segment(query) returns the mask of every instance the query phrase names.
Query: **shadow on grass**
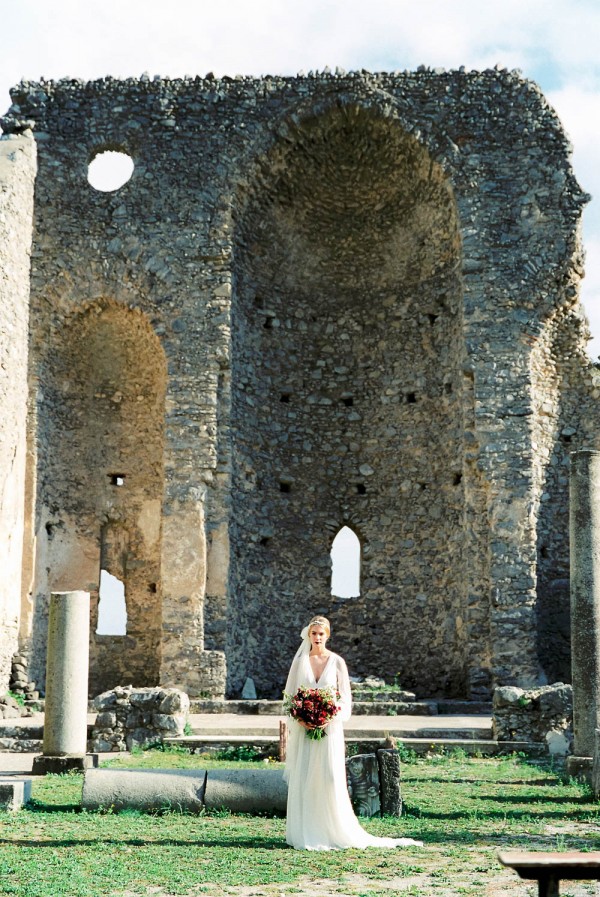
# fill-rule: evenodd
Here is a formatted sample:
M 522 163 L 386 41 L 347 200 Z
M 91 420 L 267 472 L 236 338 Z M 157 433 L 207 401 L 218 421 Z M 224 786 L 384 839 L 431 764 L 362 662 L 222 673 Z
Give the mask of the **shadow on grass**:
M 537 799 L 529 805 L 522 798 L 516 802 L 523 806 L 522 810 L 515 809 L 479 810 L 476 807 L 451 811 L 440 811 L 430 810 L 405 805 L 405 816 L 417 819 L 429 820 L 449 820 L 469 822 L 474 818 L 482 821 L 525 822 L 534 820 L 540 824 L 558 819 L 562 820 L 566 819 L 564 810 L 550 811 L 544 808 L 536 812 Z M 581 803 L 586 802 L 588 807 L 569 813 L 567 818 L 571 822 L 590 822 L 598 820 L 598 808 L 590 803 L 589 799 L 582 798 Z M 484 801 L 497 800 L 488 796 L 480 796 L 472 799 Z M 564 802 L 573 803 L 577 802 L 573 800 Z M 498 802 L 503 800 L 499 797 Z
M 161 839 L 123 838 L 69 838 L 50 840 L 0 838 L 0 847 L 50 849 L 64 848 L 125 846 L 151 849 L 167 847 L 184 848 L 196 847 L 226 851 L 235 850 L 295 851 L 283 838 L 266 838 L 253 836 L 248 838 L 216 839 L 187 839 L 167 838 Z M 463 845 L 485 845 L 494 849 L 505 847 L 544 850 L 556 850 L 556 834 L 541 835 L 524 832 L 491 833 L 474 828 L 469 831 L 447 831 L 443 835 L 404 829 L 398 835 L 417 838 L 424 841 L 424 847 L 404 847 L 401 851 L 425 851 L 429 848 Z M 587 833 L 579 836 L 575 834 L 566 837 L 570 845 L 584 845 L 589 849 L 600 843 L 600 834 L 592 837 Z M 370 848 L 369 852 L 387 854 L 390 848 Z M 354 851 L 348 850 L 348 855 Z
M 37 800 L 33 799 L 26 804 L 25 808 L 28 812 L 37 813 L 78 813 L 82 812 L 82 808 L 80 804 L 76 803 L 68 804 L 47 804 Z
M 412 777 L 404 774 L 401 780 L 406 784 L 421 784 L 425 785 L 429 784 L 484 785 L 526 786 L 533 787 L 554 787 L 563 784 L 563 779 L 559 776 L 542 779 L 490 779 L 459 777 L 461 778 L 416 776 Z
M 591 810 L 600 811 L 600 805 L 594 802 L 591 795 L 570 796 L 536 795 L 530 801 L 534 804 L 542 804 L 546 803 L 557 804 L 588 804 Z M 523 796 L 504 794 L 502 795 L 477 795 L 475 799 L 479 799 L 493 801 L 500 803 L 508 803 L 521 804 L 525 803 Z M 546 812 L 544 809 L 544 816 Z
M 16 839 L 0 838 L 0 846 L 7 845 L 13 847 L 42 848 L 50 848 L 115 845 L 119 846 L 146 847 L 187 847 L 200 846 L 204 848 L 239 849 L 263 849 L 268 850 L 279 849 L 294 850 L 282 839 L 265 838 L 253 836 L 248 838 L 225 839 L 185 839 L 167 838 L 163 839 L 119 838 L 87 838 L 78 839 L 74 838 L 50 840 Z
M 263 819 L 285 819 L 285 813 L 279 812 L 233 813 L 226 810 L 209 810 L 199 813 L 178 810 L 172 806 L 166 805 L 160 809 L 143 811 L 135 808 L 124 808 L 105 811 L 101 809 L 93 810 L 84 809 L 79 803 L 64 804 L 46 803 L 35 798 L 26 803 L 25 810 L 32 813 L 48 814 L 57 813 L 65 813 L 69 814 L 78 813 L 89 815 L 124 817 L 130 816 L 134 818 L 175 816 L 193 819 L 216 819 L 220 817 L 227 818 L 233 817 L 240 818 Z

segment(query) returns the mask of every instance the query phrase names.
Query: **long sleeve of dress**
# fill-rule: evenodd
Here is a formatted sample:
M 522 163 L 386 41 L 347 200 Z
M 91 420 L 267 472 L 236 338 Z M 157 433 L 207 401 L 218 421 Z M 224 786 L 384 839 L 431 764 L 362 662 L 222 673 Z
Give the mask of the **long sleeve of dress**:
M 299 672 L 301 657 L 295 657 L 290 668 L 285 686 L 284 693 L 294 696 L 298 690 L 300 684 L 299 679 Z
M 344 660 L 338 656 L 336 660 L 337 685 L 340 696 L 340 701 L 341 709 L 337 717 L 341 722 L 345 722 L 350 718 L 352 710 L 352 698 L 350 682 L 346 664 Z
M 288 732 L 288 737 L 286 759 L 284 778 L 288 781 L 292 772 L 296 767 L 299 742 L 301 734 L 301 728 L 298 722 L 288 716 L 286 720 Z M 284 693 L 292 696 L 296 694 L 301 683 L 300 679 L 300 675 L 302 656 L 297 656 L 293 661 L 289 671 L 285 686 Z

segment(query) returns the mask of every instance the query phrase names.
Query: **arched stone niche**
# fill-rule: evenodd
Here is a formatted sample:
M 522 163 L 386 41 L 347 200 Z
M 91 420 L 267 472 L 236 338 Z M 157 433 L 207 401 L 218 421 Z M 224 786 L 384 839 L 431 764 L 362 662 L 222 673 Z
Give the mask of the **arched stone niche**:
M 166 370 L 165 354 L 145 315 L 110 301 L 102 301 L 66 317 L 49 336 L 47 351 L 40 363 L 38 402 L 38 505 L 36 557 L 36 603 L 33 628 L 34 647 L 44 647 L 46 623 L 46 597 L 51 591 L 81 588 L 91 591 L 90 693 L 95 694 L 124 682 L 142 686 L 158 684 L 161 626 L 160 556 L 162 499 L 164 486 L 163 455 Z M 123 636 L 96 635 L 100 568 L 118 577 L 124 583 L 127 612 L 127 633 Z M 43 681 L 43 669 L 34 670 L 37 681 Z
M 459 228 L 452 189 L 439 163 L 392 117 L 352 102 L 303 117 L 262 159 L 237 210 L 232 313 L 232 422 L 233 462 L 230 591 L 227 651 L 230 693 L 236 694 L 247 675 L 253 677 L 260 691 L 274 693 L 284 685 L 287 666 L 298 643 L 300 629 L 314 612 L 328 612 L 333 624 L 331 647 L 346 656 L 353 674 L 394 676 L 423 693 L 458 694 L 464 692 L 464 659 L 460 633 L 464 618 L 460 558 L 463 497 L 461 419 L 462 303 Z M 360 520 L 363 548 L 360 597 L 339 600 L 330 596 L 330 536 L 347 520 Z

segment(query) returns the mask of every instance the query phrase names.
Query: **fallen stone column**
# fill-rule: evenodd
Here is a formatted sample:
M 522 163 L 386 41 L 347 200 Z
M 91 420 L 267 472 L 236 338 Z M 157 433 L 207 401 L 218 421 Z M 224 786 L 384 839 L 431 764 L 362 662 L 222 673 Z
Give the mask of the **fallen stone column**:
M 198 813 L 204 808 L 204 799 L 207 773 L 203 770 L 87 769 L 85 773 L 82 797 L 82 807 L 89 810 L 108 809 L 120 810 L 127 808 L 136 809 L 143 812 L 155 812 L 165 810 L 174 810 Z
M 90 597 L 88 592 L 78 591 L 51 594 L 49 613 L 43 755 L 34 759 L 33 774 L 59 773 L 74 769 L 83 770 L 92 758 L 86 758 L 87 740 L 87 705 L 88 693 Z
M 85 773 L 82 798 L 82 807 L 91 810 L 103 808 L 118 810 L 128 808 L 151 812 L 171 809 L 197 813 L 205 809 L 226 809 L 232 812 L 285 812 L 287 803 L 287 784 L 280 769 L 166 770 L 104 769 L 88 769 Z
M 280 812 L 285 813 L 287 805 L 287 785 L 281 769 L 236 769 L 208 770 L 204 805 L 210 809 L 225 808 L 234 812 Z

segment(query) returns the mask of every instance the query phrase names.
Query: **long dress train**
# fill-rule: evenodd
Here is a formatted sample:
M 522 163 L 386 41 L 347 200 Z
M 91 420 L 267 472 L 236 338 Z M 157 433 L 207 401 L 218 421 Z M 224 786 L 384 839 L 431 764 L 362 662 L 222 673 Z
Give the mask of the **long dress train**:
M 289 672 L 285 692 L 294 695 L 300 686 L 337 688 L 340 693 L 342 709 L 326 728 L 327 735 L 318 741 L 308 738 L 305 729 L 296 721 L 290 718 L 286 767 L 288 787 L 286 842 L 297 849 L 320 850 L 375 847 L 396 847 L 423 843 L 411 839 L 378 838 L 367 833 L 360 825 L 354 813 L 348 792 L 346 778 L 343 724 L 351 715 L 351 690 L 346 664 L 338 654 L 331 653 L 318 681 L 313 673 L 308 654 L 304 652 L 296 656 Z

